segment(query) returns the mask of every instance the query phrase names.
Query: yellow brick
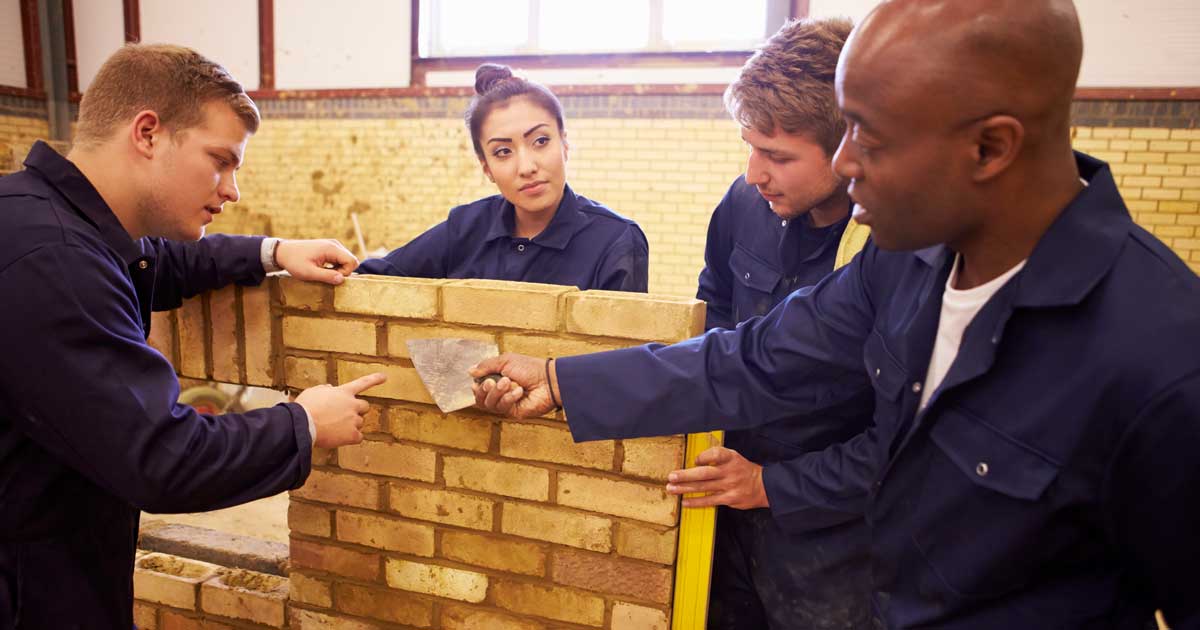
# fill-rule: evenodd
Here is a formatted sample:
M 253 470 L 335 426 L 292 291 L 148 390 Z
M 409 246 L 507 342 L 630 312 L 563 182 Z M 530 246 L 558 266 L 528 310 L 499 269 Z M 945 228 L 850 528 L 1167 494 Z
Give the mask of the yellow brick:
M 558 329 L 558 298 L 565 293 L 578 291 L 574 288 L 555 285 L 507 282 L 490 280 L 459 280 L 443 286 L 444 321 L 451 322 L 550 331 Z
M 374 355 L 376 351 L 376 325 L 369 321 L 315 317 L 285 316 L 282 321 L 283 341 L 284 345 L 293 348 L 339 352 L 367 355 Z
M 1147 175 L 1170 176 L 1180 176 L 1186 174 L 1185 165 L 1145 165 L 1145 172 Z
M 1173 247 L 1177 250 L 1200 250 L 1200 239 L 1188 239 L 1176 238 L 1173 242 Z
M 442 604 L 440 621 L 442 630 L 545 630 L 542 624 L 520 619 L 488 610 L 475 609 L 456 605 Z
M 1177 189 L 1159 189 L 1147 188 L 1142 191 L 1142 197 L 1147 199 L 1168 200 L 1177 200 L 1181 199 L 1181 191 Z M 1162 207 L 1160 203 L 1160 210 Z
M 1187 225 L 1196 226 L 1200 225 L 1200 215 L 1181 215 L 1176 218 L 1179 225 Z
M 1155 226 L 1153 233 L 1160 238 L 1191 237 L 1195 234 L 1195 228 L 1191 226 Z
M 354 615 L 366 617 L 383 621 L 425 628 L 432 624 L 433 616 L 433 602 L 405 593 L 401 593 L 384 589 L 373 589 L 345 583 L 336 585 L 337 605 L 339 611 Z M 337 630 L 359 630 L 358 621 L 352 625 L 337 624 L 317 626 L 322 629 Z M 372 630 L 378 630 L 379 626 L 373 625 L 368 626 Z
M 366 440 L 364 442 L 350 446 L 344 446 L 337 450 L 337 466 L 349 470 L 376 475 L 394 476 L 398 478 L 432 482 L 436 475 L 437 463 L 437 454 L 431 450 L 407 444 L 391 444 L 374 440 Z
M 489 581 L 487 575 L 471 571 L 389 558 L 385 566 L 387 583 L 390 587 L 429 595 L 474 603 L 482 602 L 486 596 Z
M 329 285 L 317 282 L 311 282 L 299 280 L 288 275 L 283 275 L 278 278 L 282 304 L 289 308 L 311 311 L 323 310 L 330 302 L 328 297 Z
M 1200 203 L 1193 201 L 1159 201 L 1159 211 L 1169 213 L 1196 213 L 1200 208 Z
M 624 474 L 639 477 L 643 477 L 665 482 L 669 472 L 683 468 L 685 440 L 681 435 L 674 437 L 633 439 L 623 441 L 624 458 L 621 470 Z
M 486 493 L 538 501 L 546 501 L 549 497 L 549 471 L 533 466 L 465 457 L 445 456 L 443 460 L 443 475 L 447 487 L 464 488 Z
M 209 293 L 211 322 L 210 334 L 213 360 L 213 369 L 212 373 L 214 380 L 229 383 L 240 383 L 242 379 L 240 374 L 237 329 L 236 331 L 237 308 L 235 286 L 229 287 Z
M 1139 223 L 1146 224 L 1176 224 L 1176 215 L 1167 213 L 1142 213 L 1139 218 Z
M 703 330 L 704 304 L 696 299 L 667 296 L 650 296 L 611 291 L 589 291 L 566 296 L 566 327 L 569 332 L 584 334 L 628 338 L 651 341 L 677 341 L 696 335 Z
M 379 482 L 373 479 L 350 475 L 313 470 L 303 487 L 291 491 L 291 497 L 307 500 L 377 510 L 381 508 Z
M 1187 165 L 1185 168 L 1185 174 L 1189 176 L 1200 176 L 1200 164 L 1195 164 L 1193 165 Z
M 1142 140 L 1110 140 L 1108 149 L 1114 151 L 1147 151 L 1149 148 L 1149 142 Z
M 599 627 L 604 624 L 605 604 L 603 598 L 572 589 L 506 580 L 498 580 L 493 589 L 495 603 L 502 608 L 518 613 L 538 616 L 566 622 Z
M 1077 139 L 1072 142 L 1073 148 L 1079 151 L 1086 152 L 1109 150 L 1110 140 L 1104 139 L 1088 139 Z
M 175 327 L 173 313 L 165 311 L 151 313 L 151 332 L 147 342 L 166 358 L 168 362 L 175 363 L 174 350 Z
M 1133 128 L 1130 137 L 1135 139 L 1158 140 L 1169 139 L 1171 130 L 1164 128 Z
M 1168 154 L 1160 152 L 1136 152 L 1136 153 L 1126 153 L 1126 161 L 1130 162 L 1150 164 L 1155 163 L 1163 163 L 1166 159 Z
M 390 323 L 388 327 L 388 354 L 395 357 L 411 358 L 406 342 L 410 339 L 432 339 L 451 338 L 472 339 L 496 344 L 496 334 L 475 329 L 454 327 L 420 325 L 416 324 L 402 324 Z
M 466 494 L 405 484 L 389 484 L 389 504 L 390 510 L 406 517 L 487 531 L 492 529 L 494 502 L 488 499 Z
M 354 276 L 334 289 L 334 306 L 337 311 L 394 317 L 429 319 L 437 316 L 438 288 L 446 281 L 420 278 L 402 278 L 371 276 Z
M 674 525 L 678 520 L 679 498 L 666 493 L 661 486 L 622 481 L 563 472 L 558 475 L 557 486 L 557 504 L 665 525 Z
M 1191 189 L 1182 191 L 1181 199 L 1187 201 L 1200 200 L 1200 189 Z
M 398 439 L 434 444 L 472 451 L 485 452 L 489 450 L 491 441 L 493 420 L 455 413 L 443 415 L 435 410 L 410 408 L 395 406 L 388 410 L 388 424 L 390 433 Z
M 138 630 L 157 630 L 158 624 L 158 616 L 156 607 L 136 602 L 134 604 L 134 623 Z
M 627 521 L 619 523 L 616 536 L 616 550 L 619 555 L 665 564 L 674 564 L 676 556 L 676 536 L 678 532 L 677 528 L 656 526 Z
M 1148 170 L 1146 165 L 1138 164 L 1114 163 L 1109 166 L 1112 172 L 1115 176 L 1126 175 L 1140 175 L 1144 173 Z
M 514 422 L 504 422 L 501 426 L 500 453 L 506 457 L 564 464 L 612 471 L 615 449 L 615 443 L 611 441 L 595 441 L 580 443 L 575 443 L 567 429 Z
M 282 627 L 285 620 L 285 603 L 288 597 L 288 580 L 282 577 L 243 570 L 235 569 L 207 581 L 201 586 L 201 601 L 204 612 L 223 617 L 247 620 L 274 628 Z
M 378 625 L 347 617 L 336 616 L 315 612 L 294 607 L 289 607 L 289 628 L 293 630 L 380 630 Z M 370 603 L 375 603 L 377 599 L 366 599 Z M 430 609 L 433 603 L 429 603 Z M 423 626 L 429 626 L 426 622 Z
M 503 571 L 535 576 L 546 576 L 546 553 L 539 544 L 486 535 L 450 530 L 442 531 L 441 544 L 441 555 L 448 559 L 467 564 Z
M 1092 133 L 1092 137 L 1097 138 L 1109 138 L 1122 139 L 1129 138 L 1131 134 L 1131 130 L 1127 128 L 1093 128 Z
M 1126 200 L 1126 205 L 1130 211 L 1140 212 L 1157 210 L 1159 202 L 1155 200 Z
M 1173 140 L 1200 140 L 1200 129 L 1172 129 L 1169 137 Z
M 1176 164 L 1200 164 L 1200 152 L 1192 152 L 1190 153 L 1171 153 L 1166 155 L 1166 162 Z
M 242 287 L 242 303 L 245 334 L 246 374 L 248 384 L 269 387 L 275 385 L 274 356 L 274 344 L 269 286 L 265 285 L 256 288 Z
M 432 557 L 434 552 L 434 528 L 430 525 L 405 521 L 392 517 L 384 517 L 338 510 L 336 514 L 337 532 L 337 540 L 386 550 L 426 557 Z
M 601 552 L 608 552 L 611 548 L 613 522 L 606 518 L 567 510 L 516 503 L 505 503 L 502 508 L 501 529 L 504 533 L 542 541 L 556 543 Z
M 337 360 L 338 383 L 345 383 L 371 373 L 381 372 L 387 375 L 387 381 L 363 393 L 367 396 L 403 400 L 428 404 L 434 404 L 432 399 L 414 368 L 375 363 L 365 363 Z
M 665 611 L 631 604 L 624 602 L 616 602 L 613 607 L 611 630 L 668 630 L 668 616 Z
M 1088 127 L 1075 127 L 1071 129 L 1072 138 L 1092 138 L 1092 128 Z
M 1162 178 L 1158 177 L 1130 176 L 1126 176 L 1121 179 L 1121 184 L 1122 188 L 1127 187 L 1159 187 L 1162 183 Z
M 291 356 L 287 356 L 284 361 L 286 382 L 289 387 L 300 389 L 305 389 L 328 382 L 325 360 Z
M 563 357 L 605 351 L 627 347 L 634 344 L 627 340 L 598 340 L 594 338 L 574 338 L 546 335 L 530 335 L 518 333 L 503 333 L 501 351 L 540 357 Z
M 160 553 L 150 553 L 136 560 L 133 578 L 134 595 L 136 599 L 187 610 L 196 610 L 199 589 L 199 585 L 216 574 L 220 567 L 212 564 Z
M 1189 149 L 1189 143 L 1184 141 L 1170 140 L 1165 140 L 1161 141 L 1149 142 L 1149 149 L 1153 151 L 1178 152 L 1187 152 Z
M 326 608 L 332 607 L 332 586 L 329 581 L 292 571 L 289 575 L 289 595 L 292 600 L 305 604 Z
M 1118 187 L 1118 191 L 1122 198 L 1126 200 L 1136 200 L 1141 199 L 1143 193 L 1143 189 L 1137 188 Z
M 206 342 L 202 298 L 198 296 L 184 302 L 177 312 L 178 330 L 180 350 L 180 358 L 179 373 L 183 376 L 202 379 L 207 377 L 207 361 L 205 353 Z
M 1200 177 L 1164 177 L 1162 183 L 1162 187 L 1167 188 L 1173 188 L 1200 189 Z
M 331 511 L 318 506 L 299 502 L 294 500 L 289 502 L 287 520 L 289 529 L 294 533 L 327 538 L 332 534 L 332 518 Z

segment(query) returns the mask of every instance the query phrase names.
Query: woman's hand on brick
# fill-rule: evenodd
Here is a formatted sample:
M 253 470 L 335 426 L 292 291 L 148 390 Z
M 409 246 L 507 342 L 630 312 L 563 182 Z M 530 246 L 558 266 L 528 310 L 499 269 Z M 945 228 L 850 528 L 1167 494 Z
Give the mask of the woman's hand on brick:
M 386 381 L 386 375 L 382 373 L 372 373 L 338 386 L 321 385 L 310 388 L 300 393 L 295 401 L 305 409 L 314 431 L 314 446 L 322 448 L 333 448 L 360 443 L 362 439 L 363 416 L 369 409 L 369 403 L 356 397 L 362 392 Z
M 507 353 L 497 357 L 484 360 L 470 371 L 471 376 L 482 380 L 473 386 L 477 406 L 490 412 L 521 419 L 540 416 L 554 410 L 557 406 L 551 393 L 546 360 L 539 358 L 516 354 Z M 498 374 L 502 377 L 497 381 L 493 376 Z M 490 375 L 494 378 L 484 378 Z

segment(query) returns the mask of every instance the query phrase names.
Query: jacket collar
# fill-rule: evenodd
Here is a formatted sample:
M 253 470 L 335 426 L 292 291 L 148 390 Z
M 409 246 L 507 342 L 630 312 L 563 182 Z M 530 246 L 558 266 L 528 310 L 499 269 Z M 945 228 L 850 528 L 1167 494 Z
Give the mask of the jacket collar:
M 143 256 L 142 242 L 133 240 L 92 184 L 75 165 L 44 142 L 37 140 L 24 162 L 25 167 L 38 173 L 52 187 L 65 197 L 77 212 L 98 230 L 102 240 L 129 265 Z
M 591 218 L 580 209 L 581 203 L 580 199 L 568 185 L 564 185 L 563 196 L 553 218 L 543 231 L 530 241 L 541 246 L 559 250 L 565 249 L 573 236 L 590 224 Z M 515 228 L 515 209 L 512 203 L 502 198 L 500 211 L 492 214 L 485 237 L 486 242 L 501 238 L 511 238 Z

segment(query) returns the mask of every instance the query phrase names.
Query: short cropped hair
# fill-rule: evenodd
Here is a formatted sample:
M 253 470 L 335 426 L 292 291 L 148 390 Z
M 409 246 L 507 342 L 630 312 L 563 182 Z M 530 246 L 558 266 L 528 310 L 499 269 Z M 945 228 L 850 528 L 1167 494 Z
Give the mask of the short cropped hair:
M 221 65 L 188 48 L 172 45 L 126 44 L 106 60 L 81 99 L 74 143 L 83 145 L 96 144 L 108 138 L 116 128 L 128 122 L 141 111 L 153 110 L 163 125 L 176 132 L 195 126 L 204 120 L 203 107 L 210 102 L 223 102 L 229 105 L 252 135 L 260 125 L 260 115 L 257 107 L 238 81 Z
M 724 92 L 725 106 L 737 123 L 765 134 L 773 134 L 777 126 L 789 134 L 808 133 L 832 156 L 845 130 L 845 122 L 837 106 L 834 88 L 834 79 L 839 55 L 853 27 L 852 21 L 844 18 L 794 20 L 786 24 L 765 42 L 743 66 L 736 80 Z

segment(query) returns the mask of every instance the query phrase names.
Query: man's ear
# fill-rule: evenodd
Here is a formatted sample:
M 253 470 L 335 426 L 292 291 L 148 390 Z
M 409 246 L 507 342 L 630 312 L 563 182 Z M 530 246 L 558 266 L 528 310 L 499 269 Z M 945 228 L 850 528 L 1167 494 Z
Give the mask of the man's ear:
M 978 184 L 993 179 L 1006 171 L 1016 159 L 1022 149 L 1025 132 L 1022 123 L 1014 117 L 1007 115 L 995 115 L 978 122 L 973 129 L 974 158 L 975 162 L 973 178 Z
M 133 148 L 139 155 L 148 159 L 152 158 L 155 150 L 166 138 L 165 130 L 156 112 L 149 110 L 145 110 L 138 113 L 135 118 L 130 130 L 130 138 Z

